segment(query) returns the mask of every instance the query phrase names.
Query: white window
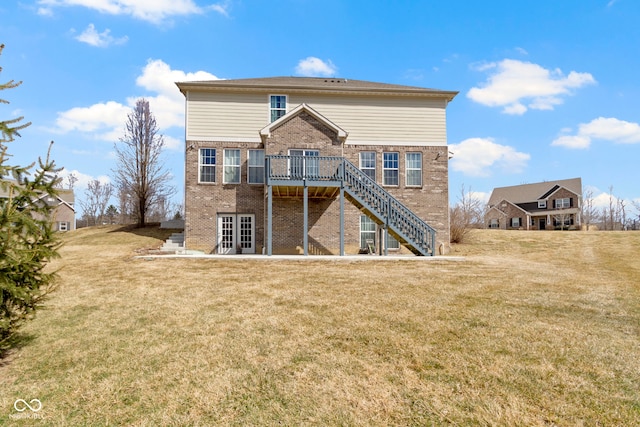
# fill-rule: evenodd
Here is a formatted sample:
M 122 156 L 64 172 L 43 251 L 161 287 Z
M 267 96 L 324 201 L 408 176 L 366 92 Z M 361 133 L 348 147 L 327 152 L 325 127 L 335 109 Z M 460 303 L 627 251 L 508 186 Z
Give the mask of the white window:
M 494 218 L 490 220 L 489 228 L 495 229 L 499 228 L 499 223 L 498 219 Z
M 384 152 L 383 155 L 383 185 L 390 186 L 397 186 L 399 182 L 399 153 L 395 152 Z
M 545 200 L 539 200 L 538 203 L 538 208 L 541 209 L 546 209 L 547 205 L 547 201 Z
M 69 223 L 67 222 L 59 222 L 58 225 L 58 231 L 68 231 L 69 227 Z
M 376 229 L 376 225 L 374 221 L 365 215 L 360 215 L 360 247 L 375 252 Z
M 387 232 L 386 233 L 386 244 L 387 249 L 393 250 L 397 250 L 400 249 L 400 245 L 399 241 L 392 236 Z
M 360 152 L 359 155 L 360 156 L 359 161 L 360 165 L 359 166 L 360 170 L 374 181 L 376 180 L 376 152 Z
M 555 202 L 555 208 L 558 209 L 569 208 L 571 204 L 570 199 L 571 198 L 562 198 L 560 199 L 556 199 Z
M 514 228 L 519 228 L 521 224 L 520 223 L 520 218 L 512 218 L 511 221 L 511 227 Z
M 372 252 L 376 252 L 376 234 L 377 228 L 376 224 L 372 219 L 365 215 L 360 215 L 360 248 L 367 249 Z M 384 234 L 384 241 L 388 250 L 396 250 L 400 249 L 400 244 L 398 240 L 385 231 Z
M 290 174 L 293 179 L 310 178 L 317 177 L 319 174 L 319 159 L 317 159 L 319 152 L 318 150 L 289 150 L 289 154 L 291 157 L 289 167 Z
M 406 186 L 415 186 L 419 187 L 422 186 L 422 153 L 406 153 Z
M 223 178 L 223 183 L 230 184 L 240 183 L 240 149 L 224 149 L 223 171 L 224 169 Z
M 264 169 L 265 165 L 264 156 L 264 150 L 259 149 L 255 150 L 248 150 L 248 183 L 253 184 L 264 184 Z
M 199 182 L 209 182 L 211 183 L 216 182 L 216 150 L 211 148 L 204 148 L 200 149 L 199 162 Z
M 270 95 L 270 104 L 269 109 L 270 113 L 270 122 L 274 122 L 281 117 L 286 114 L 287 96 L 285 95 Z

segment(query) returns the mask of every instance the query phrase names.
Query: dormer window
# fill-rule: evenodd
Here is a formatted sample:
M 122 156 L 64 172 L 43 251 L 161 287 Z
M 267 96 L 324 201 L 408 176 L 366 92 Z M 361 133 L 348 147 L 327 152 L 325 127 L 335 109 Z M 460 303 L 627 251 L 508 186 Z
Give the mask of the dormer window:
M 538 200 L 538 208 L 541 209 L 546 209 L 547 207 L 547 201 L 545 200 Z
M 286 104 L 287 104 L 287 95 L 270 95 L 270 122 L 274 122 L 281 117 L 286 114 L 287 110 Z

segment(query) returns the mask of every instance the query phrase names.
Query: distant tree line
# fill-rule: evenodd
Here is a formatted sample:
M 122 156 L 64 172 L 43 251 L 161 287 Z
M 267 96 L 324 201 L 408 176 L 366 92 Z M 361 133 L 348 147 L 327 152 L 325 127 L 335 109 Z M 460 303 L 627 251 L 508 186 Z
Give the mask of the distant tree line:
M 640 230 L 640 201 L 631 201 L 630 206 L 628 201 L 615 196 L 613 186 L 609 186 L 608 199 L 606 206 L 598 207 L 594 205 L 594 195 L 592 190 L 587 190 L 583 191 L 582 219 L 584 227 L 588 230 L 592 229 L 605 230 Z

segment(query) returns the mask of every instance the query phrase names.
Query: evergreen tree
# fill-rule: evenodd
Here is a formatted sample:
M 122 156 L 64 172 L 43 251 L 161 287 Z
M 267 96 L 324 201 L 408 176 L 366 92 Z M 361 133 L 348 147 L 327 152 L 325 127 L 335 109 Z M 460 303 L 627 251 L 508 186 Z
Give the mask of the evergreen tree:
M 57 195 L 56 185 L 58 181 L 55 174 L 59 171 L 50 157 L 51 144 L 45 161 L 38 159 L 38 168 L 32 173 L 35 163 L 28 166 L 9 165 L 8 144 L 14 141 L 16 136 L 20 136 L 19 131 L 27 127 L 31 123 L 22 123 L 23 116 L 0 122 L 0 316 L 0 357 L 9 348 L 18 329 L 27 320 L 33 316 L 47 294 L 52 291 L 55 285 L 56 273 L 45 268 L 50 260 L 58 256 L 59 242 L 56 237 L 50 217 L 53 209 L 47 200 Z M 22 83 L 13 80 L 0 85 L 0 90 L 15 88 Z M 9 104 L 6 100 L 0 98 L 0 103 Z M 0 44 L 0 55 L 5 46 Z

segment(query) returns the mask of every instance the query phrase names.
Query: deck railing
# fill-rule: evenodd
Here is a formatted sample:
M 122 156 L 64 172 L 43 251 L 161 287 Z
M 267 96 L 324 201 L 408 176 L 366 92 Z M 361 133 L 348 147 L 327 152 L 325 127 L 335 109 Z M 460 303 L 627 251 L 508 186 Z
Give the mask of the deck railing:
M 329 185 L 342 186 L 345 192 L 360 209 L 368 212 L 396 238 L 413 252 L 420 255 L 434 255 L 435 239 L 436 231 L 351 162 L 342 157 L 298 156 L 274 155 L 276 156 L 266 156 L 265 161 L 267 185 L 279 184 L 316 186 Z

